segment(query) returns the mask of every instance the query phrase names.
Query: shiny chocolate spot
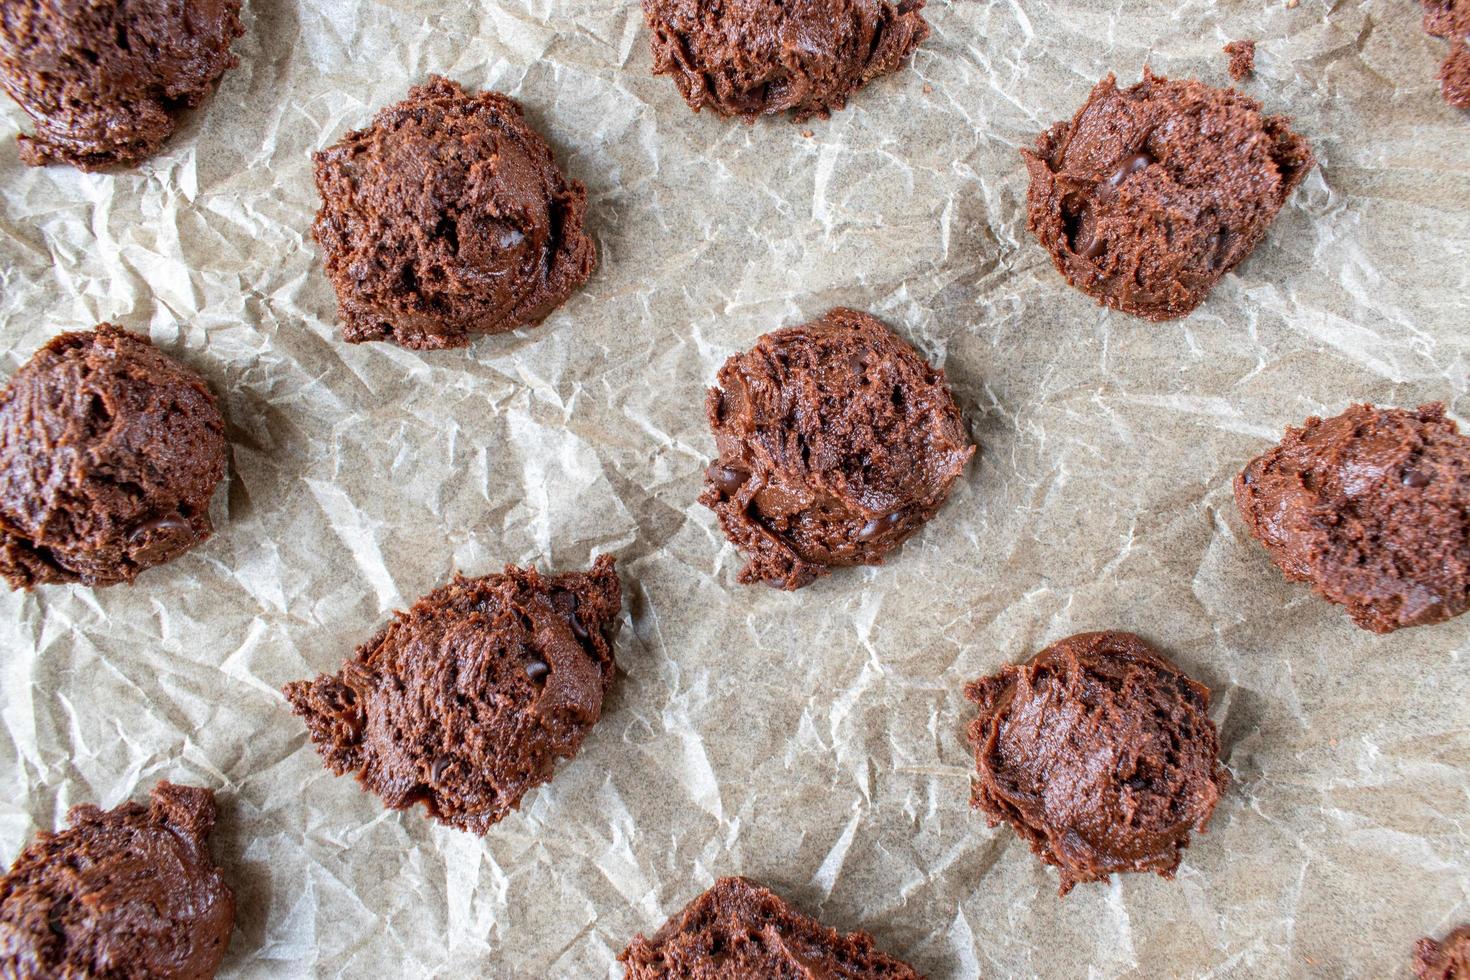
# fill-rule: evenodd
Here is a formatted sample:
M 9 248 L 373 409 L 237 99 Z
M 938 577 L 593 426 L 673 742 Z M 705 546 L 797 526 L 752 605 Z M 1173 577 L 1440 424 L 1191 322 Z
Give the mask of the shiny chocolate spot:
M 1247 469 L 1242 475 L 1242 481 L 1245 485 L 1250 486 L 1255 484 L 1256 478 L 1253 472 Z
M 445 772 L 454 761 L 451 756 L 442 755 L 435 758 L 431 767 L 431 782 L 439 782 L 442 778 Z
M 1125 158 L 1110 175 L 1095 186 L 1094 193 L 1095 199 L 1103 203 L 1108 203 L 1116 198 L 1119 189 L 1129 176 L 1149 166 L 1155 160 L 1146 152 L 1137 152 Z
M 580 640 L 585 642 L 590 639 L 590 633 L 574 612 L 569 619 L 570 626 L 575 636 Z
M 148 536 L 161 532 L 171 534 L 176 531 L 186 531 L 193 537 L 193 529 L 191 524 L 184 518 L 176 514 L 171 514 L 153 518 L 139 525 L 130 532 L 128 539 L 130 543 L 136 543 Z
M 856 536 L 858 541 L 869 541 L 883 532 L 897 526 L 903 520 L 904 512 L 900 510 L 869 521 L 860 529 Z
M 1422 488 L 1428 486 L 1432 481 L 1431 477 L 1417 470 L 1408 470 L 1403 474 L 1402 479 L 1403 484 L 1412 488 Z
M 709 466 L 706 471 L 706 477 L 714 488 L 723 496 L 727 498 L 733 496 L 750 477 L 749 472 L 738 468 L 723 466 L 717 461 Z
M 549 674 L 549 665 L 542 661 L 536 660 L 526 664 L 525 670 L 528 677 L 533 681 L 540 682 Z

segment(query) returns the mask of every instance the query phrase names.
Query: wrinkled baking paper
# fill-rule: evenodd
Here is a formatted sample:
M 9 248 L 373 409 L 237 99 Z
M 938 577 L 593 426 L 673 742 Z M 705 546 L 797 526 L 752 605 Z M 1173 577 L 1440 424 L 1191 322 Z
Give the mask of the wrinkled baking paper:
M 735 123 L 689 112 L 668 78 L 654 78 L 637 4 L 607 0 L 248 0 L 239 66 L 153 162 L 120 176 L 21 167 L 12 138 L 26 120 L 6 101 L 0 133 L 0 339 L 6 376 L 53 334 L 110 320 L 141 331 L 203 373 L 221 398 L 234 456 L 210 543 L 126 588 L 53 587 L 0 597 L 0 861 L 78 802 L 141 799 L 160 777 L 214 787 L 223 809 L 213 846 L 241 900 L 223 977 L 620 977 L 614 955 L 724 874 L 749 874 L 841 929 L 862 928 L 932 977 L 1407 977 L 1413 940 L 1470 918 L 1470 620 L 1375 637 L 1279 574 L 1235 514 L 1229 480 L 1289 424 L 1363 400 L 1410 406 L 1440 398 L 1470 418 L 1470 119 L 1441 102 L 1435 75 L 1445 44 L 1422 34 L 1412 2 L 931 2 L 933 34 L 902 73 L 874 83 L 831 121 Z M 616 552 L 628 599 L 616 653 L 623 673 L 580 755 L 483 839 L 398 812 L 323 768 L 278 687 L 335 668 L 387 617 L 459 570 L 482 575 L 510 562 L 583 569 L 599 552 Z M 516 96 L 588 193 L 601 268 L 543 327 L 430 354 L 337 341 L 334 299 L 308 231 L 317 203 L 309 157 L 434 72 Z M 873 311 L 946 370 L 982 452 L 937 518 L 882 568 L 845 570 L 791 595 L 735 583 L 741 560 L 695 500 L 714 445 L 703 416 L 703 392 L 724 359 L 766 333 L 838 305 Z M 1257 74 L 1241 88 L 1294 119 L 1322 159 L 1254 255 L 1189 319 L 1159 326 L 1103 310 L 1066 286 L 1024 228 L 1022 146 L 1076 109 L 1109 69 L 1131 84 L 1144 67 L 1227 85 L 1227 40 L 1258 38 Z M 1138 874 L 1056 898 L 1057 878 L 1015 836 L 970 812 L 964 684 L 1078 630 L 1137 630 L 1211 687 L 1233 786 L 1173 882 Z

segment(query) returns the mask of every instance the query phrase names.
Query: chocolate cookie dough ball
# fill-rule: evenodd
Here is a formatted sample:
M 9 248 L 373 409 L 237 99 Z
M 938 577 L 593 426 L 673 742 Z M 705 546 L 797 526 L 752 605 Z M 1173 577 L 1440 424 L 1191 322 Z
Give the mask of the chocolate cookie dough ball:
M 1111 75 L 1097 85 L 1071 122 L 1058 123 L 1037 139 L 1035 151 L 1021 151 L 1030 174 L 1028 225 L 1068 282 L 1102 304 L 1157 322 L 1185 316 L 1198 306 L 1218 281 L 1250 254 L 1315 161 L 1306 141 L 1289 129 L 1287 117 L 1262 115 L 1260 103 L 1231 89 L 1216 89 L 1196 81 L 1172 81 L 1145 71 L 1142 83 L 1120 91 Z
M 211 791 L 161 782 L 153 789 L 149 807 L 129 802 L 105 812 L 92 805 L 75 806 L 68 815 L 69 829 L 37 835 L 0 882 L 0 976 L 22 978 L 151 978 L 155 980 L 195 980 L 212 977 L 225 953 L 234 924 L 235 900 L 209 853 L 208 838 L 217 815 Z
M 0 84 L 36 123 L 36 134 L 19 136 L 22 161 L 34 166 L 58 159 L 86 171 L 134 165 L 153 155 L 177 127 L 179 112 L 199 105 L 223 73 L 237 63 L 229 47 L 243 32 L 239 0 L 5 0 L 0 6 Z
M 513 810 L 529 790 L 550 780 L 556 759 L 573 757 L 599 716 L 616 668 L 608 635 L 622 603 L 612 556 L 601 556 L 590 572 L 541 577 L 535 570 L 507 567 L 503 574 L 454 581 L 426 595 L 361 646 L 338 674 L 286 685 L 284 692 L 294 712 L 306 721 L 310 737 L 329 769 L 340 775 L 355 771 L 361 784 L 395 810 L 423 803 L 430 816 L 451 827 L 482 834 Z
M 978 769 L 971 803 L 986 814 L 991 827 L 1007 821 L 1044 862 L 1060 868 L 1060 894 L 1065 896 L 1075 884 L 1106 880 L 1115 872 L 1152 871 L 1171 879 L 1194 830 L 1203 832 L 1228 780 L 1219 762 L 1217 729 L 1207 716 L 1210 694 L 1136 635 L 1122 631 L 1077 634 L 1047 647 L 1028 662 L 966 686 L 966 696 L 979 705 L 979 715 L 968 730 Z
M 496 92 L 469 95 L 455 82 L 434 76 L 427 84 L 413 88 L 405 100 L 381 111 L 367 129 L 351 132 L 331 148 L 314 156 L 316 181 L 323 204 L 312 227 L 338 298 L 344 340 L 352 342 L 387 341 L 418 350 L 465 347 L 475 334 L 500 333 L 540 323 L 588 279 L 595 266 L 595 246 L 583 229 L 587 194 L 582 184 L 563 177 L 545 140 L 526 121 L 517 102 Z
M 1459 927 L 1438 943 L 1430 938 L 1423 938 L 1416 944 L 1414 968 L 1418 980 L 1470 980 L 1470 924 Z
M 625 980 L 748 980 L 752 978 L 819 978 L 921 980 L 912 967 L 875 949 L 872 937 L 863 932 L 842 934 L 792 909 L 778 896 L 746 878 L 729 877 L 720 879 L 649 938 L 639 934 L 618 957 L 626 966 Z
M 708 395 L 706 408 L 720 457 L 708 469 L 700 502 L 715 512 L 728 538 L 748 557 L 738 579 L 744 583 L 761 581 L 786 590 L 798 589 L 838 566 L 877 564 L 937 513 L 975 450 L 944 376 L 875 318 L 852 310 L 834 309 L 818 320 L 763 336 L 751 351 L 729 358 Z
M 1447 39 L 1450 43 L 1449 52 L 1439 72 L 1444 99 L 1449 105 L 1462 109 L 1470 109 L 1470 0 L 1423 0 L 1423 28 L 1430 35 Z
M 844 108 L 850 96 L 872 79 L 897 71 L 931 31 L 921 13 L 923 0 L 642 0 L 645 18 L 651 30 L 654 73 L 672 76 L 683 97 L 696 112 L 706 107 L 721 115 L 753 119 L 758 115 L 791 111 L 796 122 Z
M 1262 542 L 1289 580 L 1308 582 L 1329 601 L 1345 606 L 1357 626 L 1378 633 L 1445 621 L 1470 608 L 1470 441 L 1446 415 L 1442 404 L 1430 404 L 1413 411 L 1356 404 L 1332 419 L 1309 418 L 1301 429 L 1289 428 L 1281 444 L 1251 461 L 1234 481 L 1237 506 L 1252 535 Z
M 41 584 L 77 582 L 95 587 L 131 581 L 142 571 L 178 556 L 213 534 L 207 506 L 227 464 L 224 426 L 213 396 L 200 377 L 156 350 L 148 339 L 103 323 L 90 332 L 61 334 L 36 353 L 0 393 L 0 573 L 14 590 Z

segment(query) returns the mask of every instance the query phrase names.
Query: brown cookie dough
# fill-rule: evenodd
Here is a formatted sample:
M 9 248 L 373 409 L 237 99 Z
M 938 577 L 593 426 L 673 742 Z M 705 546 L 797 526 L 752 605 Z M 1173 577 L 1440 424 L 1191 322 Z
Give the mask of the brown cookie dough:
M 1462 435 L 1441 404 L 1428 404 L 1414 411 L 1358 405 L 1331 419 L 1309 418 L 1301 429 L 1289 428 L 1281 443 L 1250 462 L 1234 481 L 1236 503 L 1251 533 L 1264 544 L 1289 580 L 1308 582 L 1329 601 L 1345 606 L 1357 626 L 1378 633 L 1444 621 L 1470 608 L 1470 437 Z
M 587 194 L 582 183 L 564 178 L 545 139 L 527 123 L 518 102 L 496 92 L 469 95 L 455 82 L 437 76 L 410 91 L 405 100 L 380 111 L 369 128 L 348 133 L 333 147 L 314 156 L 317 187 L 323 203 L 312 230 L 324 253 L 326 271 L 337 293 L 344 340 L 352 342 L 389 341 L 414 350 L 466 347 L 476 334 L 493 334 L 539 324 L 589 278 L 596 264 L 595 246 L 584 230 Z
M 41 584 L 79 582 L 93 587 L 132 581 L 141 571 L 174 558 L 212 535 L 208 503 L 226 468 L 224 426 L 213 396 L 201 378 L 155 349 L 149 339 L 103 323 L 90 332 L 61 334 L 36 353 L 0 393 L 0 573 L 14 590 Z
M 180 111 L 200 105 L 222 74 L 237 63 L 229 47 L 243 32 L 237 0 L 6 0 L 0 7 L 0 84 L 36 123 L 36 135 L 19 137 L 22 161 L 35 166 L 59 159 L 86 171 L 134 165 L 153 155 L 176 128 Z
M 1430 35 L 1447 39 L 1450 43 L 1449 52 L 1439 72 L 1444 99 L 1449 105 L 1462 109 L 1470 109 L 1470 0 L 1423 0 L 1423 28 Z
M 800 980 L 887 978 L 894 980 L 921 980 L 914 968 L 875 949 L 872 937 L 861 931 L 844 935 L 792 909 L 780 897 L 746 878 L 729 877 L 720 879 L 649 938 L 639 934 L 618 957 L 625 966 L 625 980 L 748 980 L 755 977 Z
M 1194 830 L 1203 832 L 1229 779 L 1218 761 L 1219 744 L 1215 726 L 1208 717 L 1210 694 L 1136 635 L 1121 631 L 1077 634 L 1047 647 L 1024 665 L 1014 665 L 966 687 L 966 696 L 979 705 L 979 715 L 967 732 L 978 763 L 971 804 L 985 813 L 991 826 L 1007 821 L 1045 863 L 1059 867 L 1061 896 L 1079 883 L 1107 880 L 1115 872 L 1152 871 L 1171 879 Z
M 305 719 L 312 740 L 328 768 L 340 775 L 355 771 L 361 784 L 395 810 L 423 803 L 429 815 L 454 828 L 482 834 L 513 810 L 529 790 L 550 780 L 556 759 L 573 757 L 599 716 L 616 668 L 608 635 L 621 606 L 621 592 L 611 555 L 599 557 L 591 571 L 543 577 L 533 570 L 507 567 L 504 573 L 472 579 L 461 577 L 421 598 L 360 647 L 339 673 L 286 685 L 284 691 L 294 713 Z
M 921 13 L 925 0 L 729 0 L 720 4 L 701 0 L 642 0 L 645 18 L 651 30 L 654 73 L 672 76 L 686 102 L 696 111 L 707 108 L 723 116 L 740 116 L 752 121 L 757 115 L 790 112 L 797 122 L 845 108 L 848 98 L 872 79 L 897 71 L 931 31 Z
M 1417 980 L 1470 980 L 1470 923 L 1456 929 L 1439 942 L 1427 937 L 1418 941 L 1415 949 L 1414 968 Z
M 1229 72 L 1233 80 L 1239 81 L 1254 73 L 1254 65 L 1256 42 L 1252 40 L 1239 40 L 1227 43 L 1224 47 L 1224 51 L 1229 57 Z
M 91 804 L 74 807 L 68 815 L 69 829 L 37 835 L 0 882 L 0 976 L 22 978 L 149 978 L 153 980 L 204 980 L 213 977 L 229 943 L 235 917 L 235 898 L 209 854 L 208 839 L 217 815 L 211 791 L 161 782 L 152 790 L 150 806 L 128 802 L 106 812 Z
M 715 511 L 727 536 L 748 558 L 738 578 L 744 583 L 761 581 L 786 590 L 798 589 L 838 566 L 877 564 L 935 515 L 975 450 L 941 370 L 935 369 L 877 319 L 853 310 L 834 309 L 818 320 L 763 336 L 751 351 L 731 357 L 721 369 L 705 405 L 720 457 L 707 469 L 701 503 Z
M 1217 282 L 1251 253 L 1312 165 L 1313 155 L 1305 140 L 1289 129 L 1287 117 L 1262 115 L 1260 103 L 1231 89 L 1217 89 L 1195 81 L 1171 81 L 1145 70 L 1141 83 L 1120 91 L 1111 75 L 1098 84 L 1072 121 L 1058 123 L 1037 139 L 1035 151 L 1022 150 L 1030 175 L 1028 225 L 1068 282 L 1100 303 L 1156 322 L 1185 316 L 1199 305 Z

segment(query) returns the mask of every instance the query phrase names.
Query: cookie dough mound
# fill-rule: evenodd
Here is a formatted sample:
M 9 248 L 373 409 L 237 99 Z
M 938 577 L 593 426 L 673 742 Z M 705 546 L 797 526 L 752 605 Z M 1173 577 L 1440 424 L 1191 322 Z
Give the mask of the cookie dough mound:
M 495 92 L 470 95 L 452 81 L 437 76 L 410 91 L 406 100 L 380 111 L 369 128 L 348 133 L 335 146 L 314 156 L 317 187 L 323 203 L 312 228 L 338 297 L 344 339 L 351 342 L 389 341 L 414 350 L 466 347 L 474 334 L 499 333 L 539 324 L 589 278 L 596 264 L 594 243 L 583 231 L 587 195 L 583 184 L 563 177 L 544 138 L 527 123 L 518 102 Z
M 862 931 L 844 935 L 792 909 L 778 896 L 746 878 L 730 877 L 720 879 L 649 938 L 639 934 L 621 954 L 626 980 L 744 980 L 755 977 L 775 977 L 919 980 L 920 975 L 908 965 L 875 949 L 872 937 Z
M 1260 103 L 1231 89 L 1217 89 L 1195 81 L 1172 81 L 1145 71 L 1141 83 L 1120 91 L 1111 75 L 1097 85 L 1072 121 L 1059 123 L 1038 138 L 1034 151 L 1022 150 L 1030 174 L 1028 225 L 1068 282 L 1100 303 L 1155 322 L 1185 316 L 1199 305 L 1217 282 L 1251 253 L 1312 165 L 1313 155 L 1305 140 L 1290 130 L 1287 117 L 1262 115 Z
M 161 782 L 153 789 L 149 807 L 129 802 L 106 812 L 91 804 L 74 807 L 68 815 L 69 828 L 57 833 L 40 833 L 0 881 L 0 975 L 11 977 L 146 977 L 160 980 L 212 978 L 225 952 L 234 925 L 235 899 L 209 854 L 208 838 L 217 814 L 211 791 Z
M 966 686 L 966 696 L 979 705 L 979 714 L 968 730 L 978 770 L 971 803 L 985 813 L 991 826 L 1007 821 L 1044 862 L 1060 868 L 1060 895 L 1066 895 L 1075 884 L 1105 880 L 1115 872 L 1152 871 L 1171 879 L 1194 830 L 1203 832 L 1228 780 L 1218 761 L 1219 742 L 1214 724 L 1207 718 L 1210 694 L 1137 636 L 1120 631 L 1077 634 L 1047 647 L 1026 664 L 1006 667 L 999 673 Z
M 921 12 L 925 0 L 727 0 L 721 4 L 702 0 L 642 0 L 645 18 L 651 30 L 654 73 L 672 76 L 684 99 L 696 112 L 706 107 L 721 115 L 753 119 L 758 115 L 791 111 L 796 122 L 844 108 L 849 97 L 870 80 L 897 71 L 931 31 Z
M 59 159 L 86 171 L 137 164 L 155 153 L 176 128 L 181 110 L 199 106 L 223 73 L 238 62 L 228 49 L 244 30 L 239 18 L 240 0 L 5 0 L 0 16 L 0 84 L 36 123 L 36 135 L 19 137 L 22 161 L 35 166 Z
M 1431 35 L 1449 40 L 1450 50 L 1439 72 L 1444 99 L 1449 105 L 1462 109 L 1470 109 L 1470 0 L 1423 0 L 1424 15 L 1423 22 L 1424 30 Z
M 141 571 L 178 556 L 212 535 L 208 503 L 225 470 L 226 450 L 223 421 L 205 381 L 155 349 L 148 339 L 103 323 L 93 331 L 59 335 L 32 357 L 0 392 L 0 572 L 13 589 L 28 589 L 37 584 L 78 582 L 94 587 L 132 581 Z
M 791 591 L 839 566 L 877 564 L 935 515 L 975 450 L 944 376 L 877 319 L 853 310 L 834 309 L 818 320 L 763 336 L 751 351 L 731 357 L 722 368 L 705 406 L 720 456 L 707 470 L 701 502 L 716 513 L 727 536 L 748 558 L 739 578 L 742 583 L 761 581 Z
M 1236 503 L 1251 533 L 1265 545 L 1288 580 L 1308 582 L 1329 601 L 1345 606 L 1357 626 L 1378 633 L 1445 621 L 1470 608 L 1470 437 L 1462 435 L 1441 404 L 1429 404 L 1412 411 L 1357 404 L 1332 419 L 1309 418 L 1301 429 L 1289 428 L 1281 444 L 1251 461 L 1234 481 Z
M 1470 924 L 1459 927 L 1439 942 L 1429 938 L 1422 939 L 1416 944 L 1414 968 L 1418 980 L 1470 980 Z
M 507 567 L 504 574 L 468 579 L 461 576 L 420 599 L 359 648 L 338 674 L 286 685 L 284 691 L 293 711 L 305 720 L 312 740 L 328 768 L 339 775 L 354 771 L 363 785 L 395 810 L 422 803 L 433 818 L 459 829 L 481 834 L 512 811 L 530 789 L 550 780 L 556 759 L 573 757 L 599 716 L 616 668 L 607 634 L 622 605 L 612 556 L 601 556 L 590 572 L 543 577 L 533 570 Z

